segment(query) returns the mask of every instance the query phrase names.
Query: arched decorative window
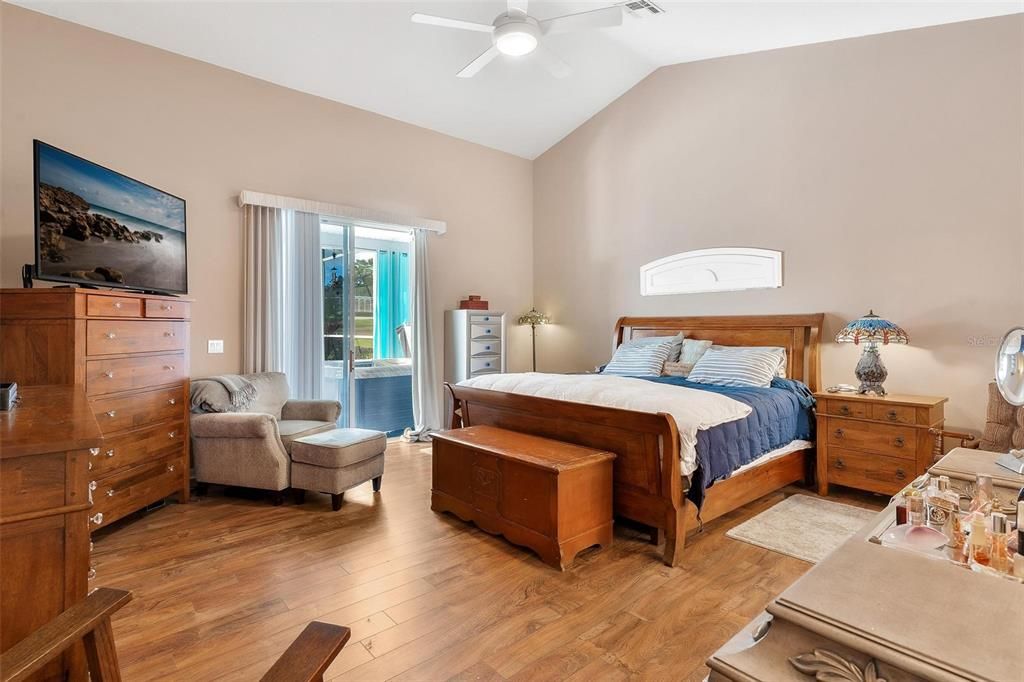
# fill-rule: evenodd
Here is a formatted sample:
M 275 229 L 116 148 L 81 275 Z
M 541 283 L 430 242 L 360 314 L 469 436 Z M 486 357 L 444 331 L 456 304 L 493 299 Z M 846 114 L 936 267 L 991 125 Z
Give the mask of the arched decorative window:
M 640 274 L 641 295 L 646 296 L 731 291 L 764 288 L 777 288 L 782 286 L 782 251 L 754 248 L 724 247 L 683 252 L 651 262 L 641 267 Z

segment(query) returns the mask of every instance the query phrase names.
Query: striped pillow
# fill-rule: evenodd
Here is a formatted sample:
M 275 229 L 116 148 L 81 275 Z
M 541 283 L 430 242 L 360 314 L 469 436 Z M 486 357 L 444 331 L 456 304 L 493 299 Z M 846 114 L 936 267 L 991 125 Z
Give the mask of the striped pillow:
M 641 343 L 627 343 L 620 346 L 615 352 L 611 360 L 603 370 L 604 374 L 624 376 L 660 376 L 665 363 L 680 346 L 679 340 L 672 336 L 663 342 L 657 343 L 646 340 Z
M 688 380 L 697 383 L 725 386 L 754 387 L 769 387 L 782 359 L 776 351 L 753 348 L 734 348 L 722 347 L 708 349 L 698 361 L 688 376 Z

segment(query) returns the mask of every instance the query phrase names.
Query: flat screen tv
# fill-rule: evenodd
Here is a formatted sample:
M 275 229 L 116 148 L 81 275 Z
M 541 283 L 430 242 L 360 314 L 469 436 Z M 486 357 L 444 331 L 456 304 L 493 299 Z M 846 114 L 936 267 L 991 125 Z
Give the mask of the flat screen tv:
M 34 143 L 36 279 L 177 294 L 187 293 L 186 207 L 183 199 L 35 139 Z

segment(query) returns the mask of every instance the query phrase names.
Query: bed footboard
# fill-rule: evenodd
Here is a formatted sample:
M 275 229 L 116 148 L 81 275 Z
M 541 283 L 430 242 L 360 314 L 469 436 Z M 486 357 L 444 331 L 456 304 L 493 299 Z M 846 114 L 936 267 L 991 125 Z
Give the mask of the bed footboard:
M 680 467 L 679 436 L 675 421 L 669 414 L 654 414 L 445 384 L 451 399 L 451 428 L 484 424 L 599 449 L 615 453 L 613 506 L 615 514 L 663 531 L 665 536 L 664 562 L 670 566 L 676 566 L 681 559 L 686 531 L 686 518 Z

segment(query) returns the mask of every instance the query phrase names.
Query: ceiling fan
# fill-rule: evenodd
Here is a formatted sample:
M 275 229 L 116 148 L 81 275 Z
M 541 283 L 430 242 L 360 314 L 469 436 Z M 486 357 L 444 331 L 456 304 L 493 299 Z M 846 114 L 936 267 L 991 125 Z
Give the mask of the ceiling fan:
M 497 16 L 491 25 L 418 13 L 412 14 L 412 22 L 491 34 L 492 46 L 456 74 L 459 78 L 471 78 L 499 55 L 518 57 L 536 51 L 542 63 L 553 76 L 561 78 L 571 74 L 571 66 L 539 44 L 542 37 L 549 34 L 594 28 L 614 27 L 622 24 L 622 8 L 618 5 L 544 20 L 539 20 L 527 14 L 527 0 L 508 0 L 507 10 Z

